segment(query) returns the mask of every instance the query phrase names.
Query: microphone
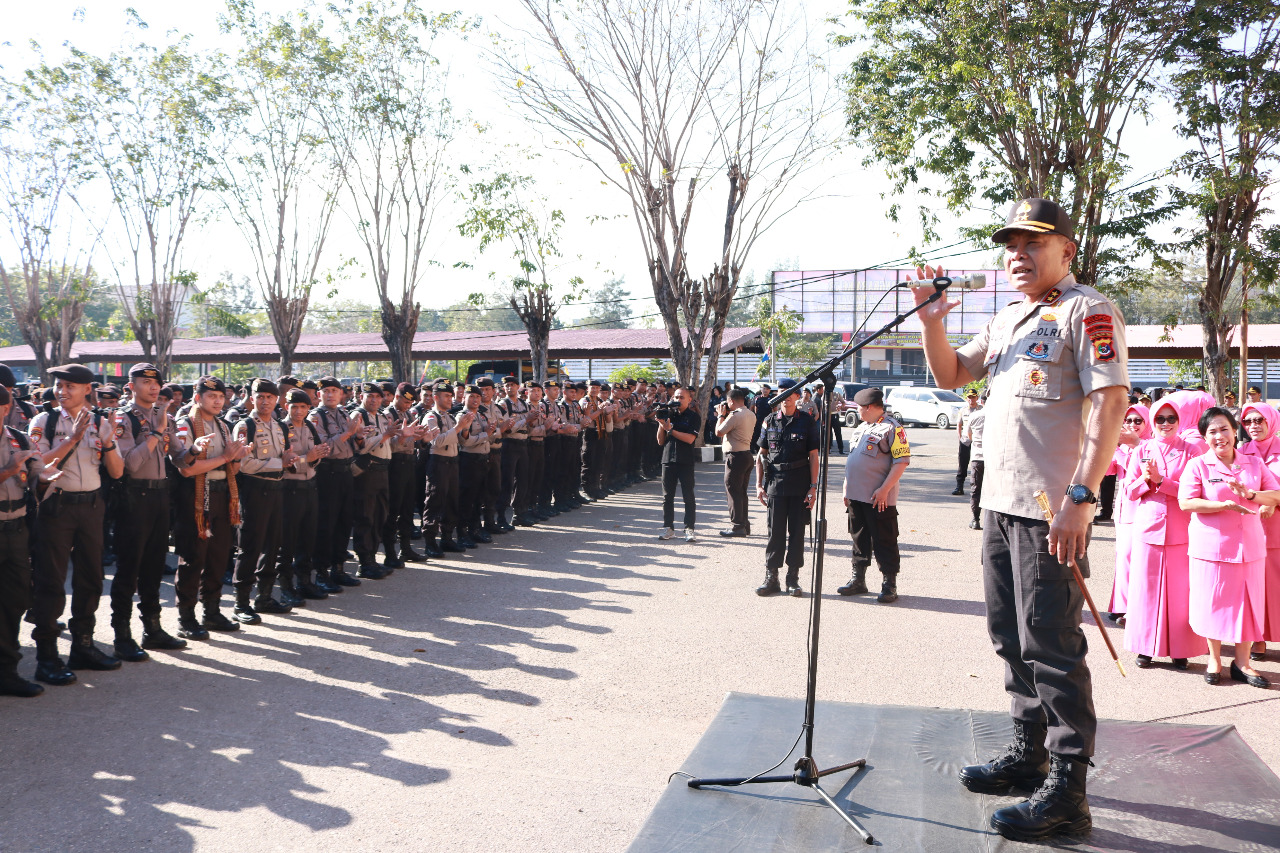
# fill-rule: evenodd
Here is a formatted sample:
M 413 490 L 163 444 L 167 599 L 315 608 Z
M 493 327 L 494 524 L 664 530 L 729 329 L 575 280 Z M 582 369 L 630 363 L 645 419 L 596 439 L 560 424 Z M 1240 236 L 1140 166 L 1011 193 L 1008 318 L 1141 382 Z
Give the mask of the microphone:
M 932 284 L 939 290 L 951 288 L 959 288 L 965 290 L 977 290 L 984 289 L 986 284 L 986 277 L 984 273 L 972 273 L 962 276 L 955 277 L 945 276 L 940 276 L 932 280 Z M 928 284 L 927 280 L 915 284 Z

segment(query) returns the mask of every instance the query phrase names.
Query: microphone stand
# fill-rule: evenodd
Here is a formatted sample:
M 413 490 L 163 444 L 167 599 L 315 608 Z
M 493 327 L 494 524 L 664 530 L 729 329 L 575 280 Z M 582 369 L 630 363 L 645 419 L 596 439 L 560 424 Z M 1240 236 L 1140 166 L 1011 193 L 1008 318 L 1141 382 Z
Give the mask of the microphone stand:
M 821 416 L 820 471 L 814 527 L 812 604 L 809 628 L 809 655 L 803 729 L 805 744 L 804 755 L 794 764 L 794 774 L 724 778 L 691 778 L 687 783 L 690 788 L 699 789 L 708 786 L 729 787 L 747 784 L 791 782 L 811 789 L 870 845 L 876 843 L 871 833 L 835 801 L 818 783 L 821 778 L 851 769 L 865 767 L 865 757 L 823 770 L 819 769 L 813 756 L 822 587 L 826 533 L 826 500 L 829 465 L 830 430 L 829 425 L 830 409 L 835 383 L 834 370 L 846 359 L 896 327 L 928 305 L 938 301 L 953 280 L 944 276 L 932 280 L 935 291 L 928 299 L 896 317 L 869 337 L 856 344 L 851 341 L 849 347 L 814 370 L 800 382 L 780 392 L 769 401 L 773 408 L 811 382 L 822 381 L 824 389 Z

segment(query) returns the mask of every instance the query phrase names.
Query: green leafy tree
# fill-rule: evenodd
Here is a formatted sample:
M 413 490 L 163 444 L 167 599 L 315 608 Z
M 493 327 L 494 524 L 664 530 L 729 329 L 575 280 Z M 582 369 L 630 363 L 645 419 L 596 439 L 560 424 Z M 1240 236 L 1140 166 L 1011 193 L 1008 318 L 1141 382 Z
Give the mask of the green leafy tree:
M 581 296 L 583 281 L 579 276 L 564 278 L 562 286 L 556 287 L 557 260 L 562 257 L 559 247 L 565 217 L 561 210 L 551 208 L 546 200 L 538 197 L 530 177 L 503 172 L 486 181 L 474 182 L 470 188 L 470 203 L 459 228 L 462 235 L 478 238 L 481 253 L 496 243 L 508 246 L 516 268 L 511 274 L 499 276 L 504 282 L 504 297 L 527 331 L 530 347 L 531 364 L 535 381 L 542 382 L 547 378 L 549 336 L 555 322 L 559 304 L 573 301 Z M 474 295 L 473 301 L 483 301 L 483 295 Z
M 186 36 L 167 46 L 158 48 L 137 37 L 128 47 L 101 58 L 72 47 L 72 57 L 60 67 L 42 66 L 28 73 L 33 83 L 63 92 L 65 119 L 74 132 L 77 152 L 107 186 L 117 228 L 114 232 L 125 248 L 126 256 L 112 258 L 121 305 L 145 359 L 156 364 L 163 374 L 169 372 L 172 343 L 187 300 L 195 291 L 196 276 L 181 265 L 184 243 L 207 190 L 216 183 L 216 146 L 224 143 L 231 91 L 218 58 L 194 53 Z M 147 26 L 131 13 L 138 30 Z
M 630 301 L 632 293 L 625 287 L 625 277 L 616 277 L 605 281 L 598 287 L 588 292 L 583 301 L 590 306 L 589 312 L 572 325 L 619 329 L 631 327 L 634 311 Z
M 1126 195 L 1114 192 L 1127 167 L 1120 141 L 1131 115 L 1144 112 L 1156 88 L 1155 72 L 1173 36 L 1186 25 L 1185 2 L 1118 3 L 1111 0 L 1011 0 L 995 3 L 972 0 L 924 4 L 907 0 L 853 0 L 850 12 L 865 36 L 838 38 L 841 44 L 856 44 L 861 51 L 847 72 L 849 132 L 870 151 L 866 164 L 886 167 L 897 195 L 912 189 L 929 199 L 918 211 L 928 239 L 934 238 L 942 213 L 965 213 L 977 205 L 989 208 L 990 221 L 965 231 L 983 242 L 1014 200 L 1028 196 L 1059 200 L 1075 224 L 1081 247 L 1074 264 L 1078 281 L 1093 285 L 1102 270 L 1127 267 L 1127 254 L 1104 249 L 1104 240 L 1141 233 L 1147 221 L 1140 215 L 1158 190 L 1149 185 Z M 896 203 L 889 210 L 895 220 L 901 211 Z
M 752 325 L 759 329 L 763 340 L 771 341 L 773 350 L 771 357 L 779 364 L 786 363 L 791 365 L 801 374 L 807 374 L 828 358 L 837 337 L 801 333 L 804 316 L 786 307 L 774 312 L 770 301 L 761 299 Z M 756 372 L 762 374 L 773 366 L 767 361 L 762 361 Z

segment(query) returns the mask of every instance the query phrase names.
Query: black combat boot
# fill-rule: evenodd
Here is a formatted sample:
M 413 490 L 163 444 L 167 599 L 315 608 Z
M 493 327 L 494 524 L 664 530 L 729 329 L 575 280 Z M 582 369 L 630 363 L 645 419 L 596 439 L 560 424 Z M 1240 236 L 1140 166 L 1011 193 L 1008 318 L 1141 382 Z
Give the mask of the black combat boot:
M 446 551 L 444 544 L 452 545 L 451 553 L 456 553 L 459 549 L 456 543 L 452 542 L 447 530 L 443 532 L 438 542 L 435 530 L 424 531 L 424 559 L 438 559 L 443 557 Z
M 239 624 L 225 616 L 216 605 L 205 605 L 201 626 L 211 631 L 230 632 L 239 630 Z
M 236 601 L 233 611 L 233 618 L 238 622 L 249 625 L 259 624 L 262 620 L 251 604 L 250 599 L 252 592 L 252 587 L 246 584 L 241 588 L 236 589 Z
M 58 653 L 56 640 L 37 640 L 37 665 L 34 676 L 37 681 L 46 683 L 55 686 L 62 686 L 74 683 L 77 679 L 76 675 L 69 669 L 65 665 Z
M 163 629 L 160 616 L 156 615 L 142 618 L 143 628 L 142 647 L 146 649 L 166 650 L 170 651 L 184 649 L 188 643 L 169 634 Z
M 361 585 L 361 581 L 345 572 L 344 564 L 338 564 L 331 568 L 329 572 L 330 581 L 335 584 L 342 587 L 353 587 Z
M 1019 841 L 1033 841 L 1061 834 L 1080 834 L 1089 832 L 1093 826 L 1086 796 L 1086 773 L 1091 762 L 1084 757 L 1051 754 L 1049 773 L 1044 782 L 1027 801 L 997 810 L 991 817 L 990 825 L 1004 837 Z
M 877 598 L 878 603 L 894 603 L 898 598 L 896 586 L 896 573 L 883 573 L 882 589 Z
M 308 569 L 297 572 L 297 579 L 295 587 L 300 597 L 306 600 L 323 600 L 328 597 L 328 593 L 315 582 L 311 580 L 312 570 Z
M 330 576 L 330 569 L 316 569 L 316 579 L 315 583 L 318 588 L 327 595 L 333 595 L 343 592 L 342 587 L 334 582 Z
M 489 530 L 482 526 L 478 526 L 471 531 L 470 540 L 475 543 L 487 544 L 492 543 L 493 539 Z
M 254 601 L 253 608 L 256 612 L 281 615 L 291 612 L 292 606 L 271 596 L 271 586 L 259 585 L 258 594 Z
M 1049 755 L 1045 745 L 1047 726 L 1043 723 L 1026 722 L 1014 719 L 1014 740 L 1006 746 L 1004 752 L 985 764 L 966 766 L 959 773 L 960 782 L 971 792 L 987 794 L 1006 794 L 1012 789 L 1018 789 L 1029 793 L 1038 789 L 1044 782 L 1048 769 Z
M 407 543 L 401 550 L 400 556 L 401 566 L 403 568 L 406 561 L 419 563 L 423 562 L 427 559 L 426 555 L 417 552 Z
M 113 626 L 115 637 L 113 646 L 116 657 L 122 661 L 135 662 L 141 662 L 149 660 L 149 656 L 137 643 L 132 636 L 128 619 L 121 623 L 113 622 Z
M 119 669 L 122 665 L 120 660 L 101 651 L 94 643 L 90 633 L 80 633 L 73 636 L 72 641 L 72 647 L 67 660 L 67 668 L 74 670 L 110 671 Z
M 843 596 L 847 596 L 859 594 L 864 594 L 869 591 L 865 581 L 867 566 L 855 566 L 853 570 L 853 574 L 848 584 L 837 588 L 837 593 Z
M 786 594 L 792 597 L 799 597 L 803 594 L 798 581 L 798 570 L 788 572 L 785 579 Z
M 279 576 L 279 602 L 283 605 L 290 608 L 297 607 L 305 607 L 306 601 L 300 592 L 295 581 L 295 575 L 293 569 L 288 569 Z
M 766 572 L 764 583 L 756 589 L 756 594 L 760 596 L 766 596 L 782 592 L 778 580 L 778 572 L 774 569 L 767 569 Z
M 0 696 L 12 696 L 24 698 L 32 698 L 43 693 L 45 689 L 35 682 L 30 682 L 22 678 L 14 671 L 0 672 Z
M 202 626 L 196 617 L 194 610 L 182 610 L 179 614 L 179 627 L 178 636 L 188 640 L 207 640 L 209 636 L 208 630 Z

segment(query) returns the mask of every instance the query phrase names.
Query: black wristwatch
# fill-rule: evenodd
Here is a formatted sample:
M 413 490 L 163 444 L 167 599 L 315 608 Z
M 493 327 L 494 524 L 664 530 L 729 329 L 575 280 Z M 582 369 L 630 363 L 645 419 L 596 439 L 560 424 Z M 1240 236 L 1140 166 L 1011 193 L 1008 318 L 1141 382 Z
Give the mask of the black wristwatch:
M 1089 488 L 1082 484 L 1070 484 L 1066 490 L 1066 495 L 1077 505 L 1085 503 L 1097 503 L 1097 498 Z

